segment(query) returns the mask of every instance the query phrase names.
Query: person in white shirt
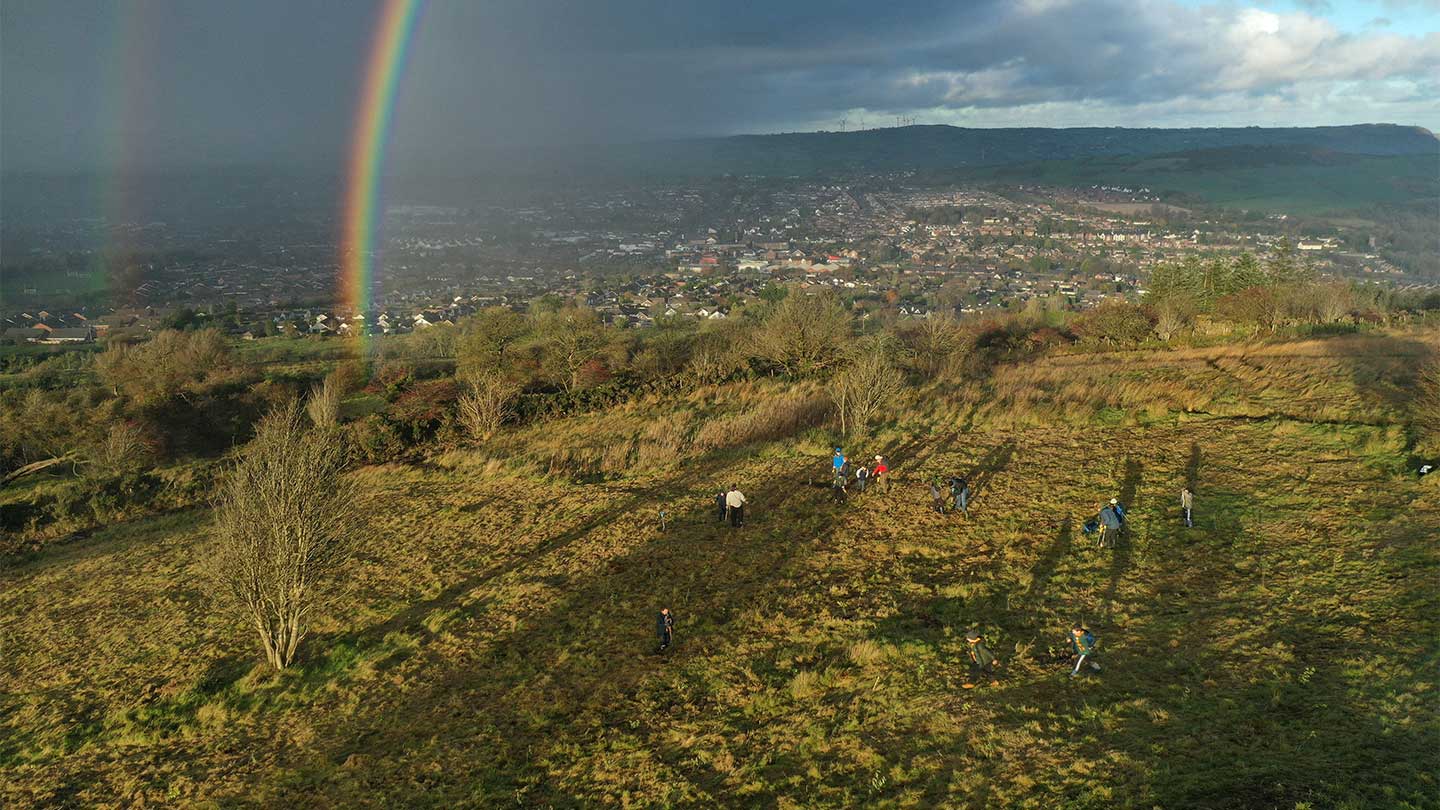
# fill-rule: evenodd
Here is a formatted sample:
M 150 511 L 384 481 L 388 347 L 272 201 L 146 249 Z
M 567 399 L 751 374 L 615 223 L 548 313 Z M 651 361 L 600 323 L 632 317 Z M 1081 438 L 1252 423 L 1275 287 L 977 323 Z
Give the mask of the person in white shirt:
M 739 527 L 743 525 L 743 516 L 744 506 L 747 502 L 745 496 L 738 490 L 738 484 L 733 484 L 726 496 L 726 505 L 732 527 Z

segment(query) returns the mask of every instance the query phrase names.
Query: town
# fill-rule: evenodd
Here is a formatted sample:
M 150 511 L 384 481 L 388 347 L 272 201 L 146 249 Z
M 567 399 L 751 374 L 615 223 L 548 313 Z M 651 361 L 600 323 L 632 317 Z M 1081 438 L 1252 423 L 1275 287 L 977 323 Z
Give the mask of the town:
M 536 299 L 584 304 L 614 326 L 647 327 L 664 318 L 723 319 L 778 285 L 833 288 L 863 317 L 922 318 L 940 310 L 960 315 L 995 309 L 1086 309 L 1110 298 L 1143 299 L 1149 272 L 1161 264 L 1248 252 L 1262 258 L 1284 249 L 1317 273 L 1405 289 L 1430 285 L 1387 258 L 1374 236 L 1288 216 L 1176 205 L 1145 188 L 952 185 L 907 172 L 832 182 L 744 177 L 647 187 L 585 188 L 535 193 L 523 200 L 464 205 L 395 203 L 385 213 L 370 312 L 357 311 L 338 300 L 339 253 L 333 224 L 308 212 L 298 223 L 236 239 L 232 229 L 179 222 L 120 223 L 60 222 L 26 233 L 34 266 L 54 268 L 7 287 L 0 340 L 11 343 L 83 343 L 132 329 L 210 325 L 246 340 L 279 334 L 334 336 L 401 334 L 456 320 L 485 307 L 528 308 Z M 131 249 L 116 260 L 101 246 L 118 241 Z

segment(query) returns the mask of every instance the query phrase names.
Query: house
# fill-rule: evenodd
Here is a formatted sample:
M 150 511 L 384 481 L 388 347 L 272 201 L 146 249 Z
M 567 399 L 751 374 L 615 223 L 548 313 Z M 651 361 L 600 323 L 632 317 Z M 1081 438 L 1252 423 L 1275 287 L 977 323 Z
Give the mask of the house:
M 88 343 L 94 341 L 94 331 L 88 327 L 79 327 L 75 328 L 59 328 L 51 330 L 45 336 L 40 338 L 37 342 L 47 344 L 78 343 Z
M 3 337 L 10 340 L 26 342 L 36 342 L 47 333 L 44 330 L 26 327 L 12 327 L 4 330 Z

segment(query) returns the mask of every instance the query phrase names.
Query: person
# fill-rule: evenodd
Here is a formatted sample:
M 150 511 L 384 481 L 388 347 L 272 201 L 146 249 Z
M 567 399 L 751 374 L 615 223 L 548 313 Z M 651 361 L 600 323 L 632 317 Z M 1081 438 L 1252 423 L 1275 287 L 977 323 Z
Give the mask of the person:
M 1114 508 L 1114 504 L 1106 504 L 1099 510 L 1098 519 L 1100 526 L 1100 531 L 1098 539 L 1098 547 L 1115 547 L 1122 525 L 1122 521 Z
M 747 501 L 744 495 L 738 490 L 738 484 L 733 484 L 726 496 L 726 504 L 731 526 L 737 528 L 743 525 L 743 515 L 744 507 Z
M 1098 672 L 1101 668 L 1099 664 L 1093 660 L 1093 654 L 1097 642 L 1093 633 L 1080 624 L 1075 624 L 1072 629 L 1070 640 L 1075 661 L 1075 666 L 1069 676 L 1073 677 L 1077 676 L 1082 666 L 1088 661 L 1089 665 L 1093 670 Z
M 657 652 L 662 653 L 670 647 L 673 639 L 674 617 L 668 607 L 662 607 L 657 615 L 656 631 L 659 644 Z
M 938 479 L 932 479 L 929 486 L 932 505 L 938 514 L 945 514 L 945 502 L 939 484 Z
M 988 649 L 978 628 L 972 628 L 966 631 L 967 650 L 970 662 L 968 681 L 964 684 L 965 688 L 971 688 L 977 680 L 987 676 L 993 676 L 996 659 L 992 652 Z M 991 685 L 999 685 L 992 678 Z
M 836 468 L 832 481 L 832 498 L 837 502 L 845 502 L 847 497 L 846 488 L 848 481 L 847 477 L 842 470 Z
M 868 482 L 869 475 L 869 471 L 864 465 L 860 465 L 855 473 L 856 479 L 857 493 L 863 493 Z
M 872 469 L 871 476 L 876 486 L 884 492 L 889 493 L 889 486 L 888 467 L 885 463 L 882 455 L 876 455 L 874 468 Z
M 1180 497 L 1184 525 L 1188 528 L 1193 527 L 1192 513 L 1193 501 L 1193 493 L 1186 487 L 1182 489 Z
M 840 447 L 836 447 L 832 457 L 832 470 L 834 474 L 841 474 L 844 470 L 847 461 Z
M 1127 519 L 1125 506 L 1119 502 L 1117 498 L 1112 498 L 1109 503 L 1112 508 L 1123 525 Z
M 715 500 L 718 516 L 718 521 L 722 524 L 726 522 L 727 516 L 727 492 L 722 489 L 717 494 Z
M 950 492 L 952 503 L 951 510 L 961 510 L 968 518 L 968 502 L 970 494 L 968 482 L 964 477 L 953 477 L 949 480 Z

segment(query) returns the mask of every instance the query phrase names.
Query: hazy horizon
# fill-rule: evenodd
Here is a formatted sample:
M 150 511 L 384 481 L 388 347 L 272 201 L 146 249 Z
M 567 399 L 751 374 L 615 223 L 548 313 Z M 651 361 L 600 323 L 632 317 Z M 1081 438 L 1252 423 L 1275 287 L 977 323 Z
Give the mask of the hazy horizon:
M 398 174 L 424 174 L 500 163 L 512 149 L 643 143 L 700 137 L 885 128 L 904 123 L 990 128 L 1329 126 L 1375 121 L 1440 130 L 1440 2 L 1288 0 L 1203 4 L 1181 0 L 1041 0 L 957 3 L 918 0 L 882 10 L 865 3 L 795 2 L 718 10 L 703 3 L 644 0 L 577 8 L 546 0 L 473 5 L 437 1 L 423 4 L 397 86 L 387 165 Z M 0 172 L 124 172 L 259 166 L 344 170 L 381 3 L 265 0 L 242 7 L 174 2 L 11 1 L 0 12 Z

